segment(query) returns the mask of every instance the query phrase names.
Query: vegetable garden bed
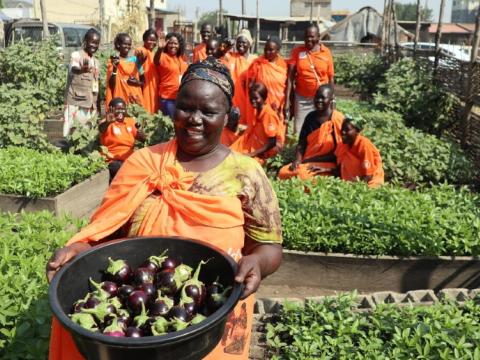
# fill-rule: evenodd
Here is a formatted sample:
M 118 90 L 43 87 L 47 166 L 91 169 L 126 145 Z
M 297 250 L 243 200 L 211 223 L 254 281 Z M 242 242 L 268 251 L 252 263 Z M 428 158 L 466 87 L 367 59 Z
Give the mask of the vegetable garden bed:
M 69 212 L 72 216 L 79 217 L 86 215 L 98 206 L 108 186 L 109 175 L 107 170 L 103 170 L 106 166 L 104 159 L 100 156 L 94 157 L 85 157 L 57 152 L 51 153 L 46 153 L 24 148 L 9 147 L 0 151 L 0 210 L 7 212 L 33 211 L 48 210 L 57 215 Z

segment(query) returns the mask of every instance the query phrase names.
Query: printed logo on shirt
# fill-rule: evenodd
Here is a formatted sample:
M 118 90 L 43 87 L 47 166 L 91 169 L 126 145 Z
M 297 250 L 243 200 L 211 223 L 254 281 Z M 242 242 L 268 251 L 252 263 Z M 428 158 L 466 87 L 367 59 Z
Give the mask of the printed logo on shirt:
M 369 169 L 371 166 L 370 162 L 368 161 L 370 160 L 366 160 L 362 163 L 362 167 L 365 169 Z
M 127 129 L 127 130 L 130 134 L 132 131 L 132 127 L 128 126 Z
M 113 131 L 113 134 L 118 136 L 121 135 L 121 129 L 116 126 L 113 126 L 112 133 Z
M 307 55 L 305 51 L 301 51 L 299 54 L 299 59 L 304 59 L 308 56 Z
M 276 130 L 276 126 L 273 124 L 269 124 L 268 126 L 268 130 L 270 131 L 274 131 Z

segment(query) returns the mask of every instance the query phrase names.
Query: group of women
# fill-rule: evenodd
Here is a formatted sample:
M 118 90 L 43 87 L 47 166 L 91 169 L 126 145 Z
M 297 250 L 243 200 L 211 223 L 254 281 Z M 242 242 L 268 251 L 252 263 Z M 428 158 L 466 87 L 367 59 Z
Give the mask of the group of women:
M 300 135 L 295 161 L 281 169 L 278 177 L 283 179 L 295 176 L 305 179 L 320 175 L 336 175 L 345 180 L 368 180 L 369 186 L 376 186 L 383 183 L 383 173 L 380 155 L 374 145 L 361 135 L 358 127 L 350 134 L 354 138 L 349 146 L 344 147 L 343 134 L 350 133 L 343 126 L 343 115 L 334 109 L 334 62 L 330 50 L 320 42 L 319 27 L 314 24 L 309 25 L 305 31 L 304 45 L 294 48 L 289 59 L 285 60 L 280 54 L 282 43 L 277 37 L 272 36 L 266 41 L 263 54 L 258 56 L 249 53 L 252 40 L 249 30 L 241 30 L 234 42 L 215 38 L 212 24 L 203 24 L 200 33 L 202 42 L 193 49 L 193 63 L 198 63 L 211 55 L 227 67 L 234 84 L 234 92 L 229 119 L 223 131 L 221 139 L 222 143 L 237 152 L 253 157 L 262 165 L 266 159 L 277 154 L 284 146 L 288 123 L 293 117 L 293 131 Z M 117 55 L 111 57 L 107 66 L 106 106 L 115 98 L 122 98 L 126 104 L 138 103 L 151 113 L 161 112 L 174 119 L 178 91 L 188 65 L 185 53 L 185 43 L 181 34 L 170 33 L 160 40 L 155 30 L 149 29 L 143 35 L 143 46 L 132 51 L 132 40 L 127 33 L 118 33 L 114 42 Z M 88 75 L 91 82 L 96 84 L 98 77 L 98 64 L 93 55 L 98 47 L 99 33 L 90 32 L 86 34 L 84 50 L 72 56 L 71 74 L 81 74 L 80 79 Z M 66 124 L 71 123 L 75 117 L 81 121 L 96 114 L 95 101 L 98 95 L 98 84 L 96 94 L 85 99 L 74 90 L 82 84 L 79 80 L 70 82 L 72 90 L 67 92 L 67 102 L 76 99 L 75 106 L 67 106 Z M 79 108 L 77 104 L 90 106 Z M 72 75 L 73 80 L 80 78 Z M 369 179 L 374 175 L 375 180 Z

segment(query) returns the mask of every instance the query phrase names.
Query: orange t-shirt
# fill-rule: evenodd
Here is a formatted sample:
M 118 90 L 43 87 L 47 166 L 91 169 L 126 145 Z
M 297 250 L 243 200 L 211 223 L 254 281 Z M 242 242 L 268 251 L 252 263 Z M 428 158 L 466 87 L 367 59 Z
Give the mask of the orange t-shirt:
M 123 122 L 115 121 L 108 126 L 105 132 L 101 134 L 100 139 L 101 144 L 107 147 L 109 153 L 106 160 L 111 161 L 116 160 L 125 161 L 134 151 L 134 145 L 137 132 L 135 125 L 136 122 L 134 118 L 126 117 Z
M 162 52 L 160 56 L 159 64 L 157 67 L 159 75 L 159 79 L 158 94 L 160 98 L 165 99 L 174 100 L 177 95 L 182 77 L 186 70 L 188 66 L 185 60 L 181 57 L 177 56 L 173 56 Z
M 272 109 L 270 105 L 265 104 L 262 109 L 257 115 L 253 127 L 245 132 L 236 142 L 232 144 L 230 148 L 234 151 L 241 153 L 247 154 L 255 151 L 262 147 L 270 138 L 275 137 L 279 139 L 283 136 L 282 131 L 282 123 L 277 112 Z M 268 158 L 276 154 L 271 150 L 261 156 L 264 158 Z
M 357 177 L 368 176 L 373 176 L 369 183 L 370 188 L 384 183 L 384 175 L 381 157 L 379 151 L 369 139 L 359 134 L 356 139 L 352 147 L 343 143 L 339 143 L 335 152 L 337 158 L 337 162 L 340 166 L 342 179 L 348 181 L 356 181 Z
M 196 46 L 193 51 L 193 63 L 203 60 L 207 58 L 206 48 L 206 44 L 202 42 L 202 43 Z
M 288 62 L 289 65 L 295 65 L 296 67 L 295 92 L 304 97 L 314 97 L 315 93 L 319 86 L 330 82 L 330 80 L 334 75 L 334 67 L 332 54 L 328 48 L 321 44 L 319 50 L 315 51 L 307 51 L 306 46 L 300 46 L 293 49 L 291 56 Z

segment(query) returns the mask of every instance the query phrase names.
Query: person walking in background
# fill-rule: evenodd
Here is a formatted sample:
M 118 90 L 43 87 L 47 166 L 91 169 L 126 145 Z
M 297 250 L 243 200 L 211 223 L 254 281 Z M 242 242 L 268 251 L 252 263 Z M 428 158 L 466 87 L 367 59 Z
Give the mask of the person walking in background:
M 288 63 L 288 81 L 287 85 L 285 113 L 287 120 L 290 115 L 290 97 L 293 89 L 295 95 L 294 110 L 294 130 L 297 134 L 301 129 L 306 115 L 314 110 L 313 99 L 318 87 L 328 83 L 334 86 L 334 67 L 333 58 L 330 51 L 327 47 L 320 43 L 320 33 L 317 24 L 310 24 L 305 31 L 304 45 L 294 48 Z
M 114 177 L 123 163 L 134 151 L 135 140 L 143 142 L 146 140 L 145 134 L 139 127 L 135 119 L 131 117 L 127 117 L 127 110 L 125 101 L 121 98 L 113 98 L 109 104 L 109 109 L 106 117 L 98 122 L 100 135 L 100 143 L 108 149 L 108 153 L 104 154 L 109 163 L 108 167 L 110 174 L 110 182 Z
M 316 110 L 309 113 L 306 117 L 300 132 L 298 144 L 296 148 L 296 156 L 293 162 L 282 167 L 279 172 L 278 177 L 283 180 L 291 178 L 296 176 L 303 180 L 310 179 L 316 175 L 333 175 L 337 167 L 335 153 L 338 144 L 342 142 L 341 129 L 344 117 L 342 113 L 333 108 L 333 103 L 334 93 L 333 88 L 330 84 L 326 84 L 319 87 L 316 93 L 314 101 Z M 310 170 L 315 167 L 315 171 Z
M 159 108 L 158 90 L 159 76 L 156 68 L 154 64 L 154 49 L 157 45 L 158 41 L 158 36 L 154 29 L 149 29 L 144 32 L 142 39 L 143 38 L 144 45 L 135 51 L 136 56 L 143 61 L 144 76 L 143 99 L 145 108 L 149 113 L 153 114 L 157 112 Z
M 65 137 L 69 135 L 75 122 L 84 125 L 94 120 L 97 114 L 97 106 L 99 87 L 99 75 L 100 71 L 99 62 L 94 56 L 99 47 L 100 41 L 100 34 L 97 30 L 92 28 L 87 31 L 84 37 L 82 49 L 71 54 L 70 62 L 68 70 L 68 76 L 65 97 L 65 105 L 63 135 Z
M 130 55 L 130 51 L 132 46 L 132 38 L 126 33 L 119 33 L 115 38 L 114 42 L 115 48 L 119 54 L 111 57 L 107 65 L 107 78 L 106 107 L 114 97 L 118 97 L 122 98 L 126 104 L 130 104 L 135 103 L 144 106 L 142 89 L 144 84 L 144 70 L 142 64 L 145 60 L 141 57 L 142 52 L 135 55 Z
M 206 46 L 209 39 L 213 37 L 214 33 L 213 32 L 213 26 L 209 23 L 204 23 L 201 27 L 200 33 L 202 41 L 202 43 L 201 43 L 194 48 L 193 53 L 193 57 L 192 62 L 194 63 L 198 62 L 207 58 Z
M 154 60 L 159 76 L 158 96 L 160 103 L 160 108 L 163 114 L 172 118 L 173 118 L 175 110 L 175 101 L 183 75 L 187 69 L 188 65 L 184 58 L 184 53 L 185 47 L 184 40 L 181 34 L 175 33 L 167 33 L 165 40 L 165 44 L 159 44 Z

